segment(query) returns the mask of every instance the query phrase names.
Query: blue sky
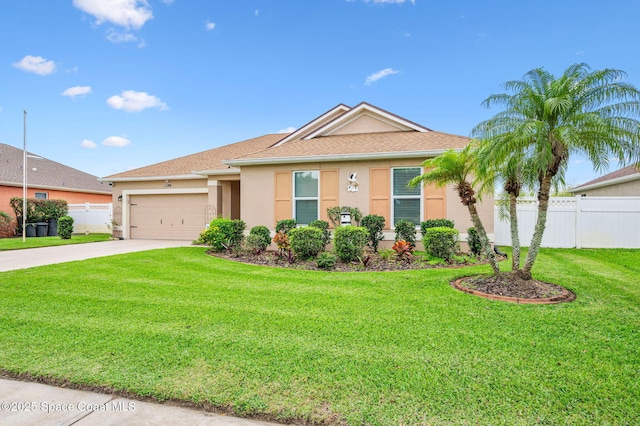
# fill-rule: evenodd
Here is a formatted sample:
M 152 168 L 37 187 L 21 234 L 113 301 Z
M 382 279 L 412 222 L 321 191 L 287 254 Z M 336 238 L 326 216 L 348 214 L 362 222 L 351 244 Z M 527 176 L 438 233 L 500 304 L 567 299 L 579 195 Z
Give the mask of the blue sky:
M 573 63 L 586 62 L 592 69 L 615 68 L 628 72 L 628 82 L 640 87 L 639 29 L 640 3 L 636 0 L 612 0 L 605 3 L 574 0 L 503 1 L 363 0 L 238 0 L 232 1 L 164 0 L 5 0 L 0 3 L 0 142 L 22 148 L 24 108 L 28 111 L 27 150 L 101 177 L 269 133 L 299 127 L 338 104 L 354 105 L 365 101 L 433 129 L 468 136 L 473 126 L 499 111 L 482 109 L 481 102 L 492 93 L 502 93 L 501 83 L 520 78 L 529 70 L 540 66 L 557 75 Z M 585 161 L 573 157 L 567 179 L 576 185 L 598 176 Z

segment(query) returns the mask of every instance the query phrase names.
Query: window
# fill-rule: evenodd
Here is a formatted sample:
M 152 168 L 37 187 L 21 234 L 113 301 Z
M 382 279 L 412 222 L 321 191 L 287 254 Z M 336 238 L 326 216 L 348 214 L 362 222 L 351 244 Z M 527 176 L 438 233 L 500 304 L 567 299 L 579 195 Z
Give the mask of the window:
M 36 192 L 35 194 L 35 198 L 38 199 L 48 199 L 48 194 L 45 192 Z
M 319 218 L 318 212 L 319 198 L 319 175 L 318 171 L 301 171 L 293 173 L 294 185 L 294 217 L 299 225 L 306 225 Z
M 408 187 L 408 182 L 421 174 L 421 167 L 409 167 L 407 168 L 393 168 L 392 173 L 393 223 L 394 225 L 401 220 L 407 220 L 412 222 L 417 225 L 421 223 L 422 186 Z

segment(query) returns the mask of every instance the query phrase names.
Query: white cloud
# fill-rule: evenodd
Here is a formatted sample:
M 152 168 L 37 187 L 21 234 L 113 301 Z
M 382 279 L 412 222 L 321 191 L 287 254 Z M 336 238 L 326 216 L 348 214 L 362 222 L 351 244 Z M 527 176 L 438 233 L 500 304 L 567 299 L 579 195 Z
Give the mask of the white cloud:
M 76 66 L 73 67 L 65 70 L 65 72 L 70 74 L 74 73 L 77 73 L 79 68 Z
M 81 146 L 84 148 L 93 149 L 97 147 L 97 145 L 95 142 L 86 139 L 81 142 Z
M 47 60 L 40 56 L 27 55 L 20 61 L 13 64 L 14 67 L 21 69 L 25 71 L 35 73 L 41 75 L 47 75 L 52 73 L 56 71 L 56 66 L 55 62 L 51 60 Z
M 205 28 L 207 31 L 211 31 L 211 30 L 215 29 L 216 25 L 216 24 L 212 22 L 206 21 L 205 24 Z
M 139 42 L 140 40 L 137 36 L 129 32 L 119 32 L 113 29 L 109 29 L 107 32 L 106 38 L 111 42 L 116 44 L 121 43 L 126 43 Z M 144 46 L 144 40 L 141 41 L 142 45 L 140 47 Z
M 103 145 L 113 147 L 123 147 L 128 145 L 131 144 L 131 141 L 125 138 L 117 136 L 111 136 L 107 138 L 102 142 Z
M 77 96 L 81 96 L 83 97 L 88 94 L 91 93 L 92 89 L 90 86 L 76 86 L 67 89 L 63 92 L 62 93 L 63 96 L 67 96 L 73 98 Z
M 129 29 L 129 28 L 138 29 L 142 27 L 147 21 L 153 18 L 151 8 L 146 0 L 73 0 L 73 5 L 77 8 L 95 17 L 97 26 L 107 22 Z
M 276 133 L 290 133 L 296 130 L 297 129 L 289 125 L 289 127 L 280 130 Z
M 400 71 L 392 69 L 393 68 L 386 68 L 371 75 L 367 77 L 365 81 L 365 85 L 370 85 L 387 76 L 395 74 L 398 74 Z
M 115 95 L 107 99 L 107 102 L 112 108 L 129 112 L 138 112 L 148 108 L 157 108 L 161 110 L 168 110 L 168 105 L 155 96 L 150 95 L 145 92 L 137 92 L 132 90 L 122 91 L 121 95 Z

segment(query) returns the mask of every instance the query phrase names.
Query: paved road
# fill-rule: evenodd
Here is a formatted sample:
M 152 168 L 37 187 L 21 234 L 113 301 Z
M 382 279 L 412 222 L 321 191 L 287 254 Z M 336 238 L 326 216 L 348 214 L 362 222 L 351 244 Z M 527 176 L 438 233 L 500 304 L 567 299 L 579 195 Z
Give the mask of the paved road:
M 117 240 L 101 242 L 37 248 L 21 250 L 0 251 L 0 272 L 53 264 L 119 254 L 163 248 L 191 246 L 191 241 L 153 240 Z

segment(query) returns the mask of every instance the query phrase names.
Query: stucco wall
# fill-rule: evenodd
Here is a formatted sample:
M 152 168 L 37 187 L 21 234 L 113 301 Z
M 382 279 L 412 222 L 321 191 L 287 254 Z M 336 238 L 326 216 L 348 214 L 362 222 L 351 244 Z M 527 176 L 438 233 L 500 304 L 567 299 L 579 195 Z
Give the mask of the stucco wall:
M 616 184 L 605 187 L 584 191 L 577 192 L 576 195 L 586 194 L 586 196 L 640 196 L 640 178 L 638 180 Z
M 48 194 L 48 199 L 61 199 L 66 200 L 68 204 L 93 203 L 108 203 L 112 202 L 112 194 L 97 194 L 78 192 L 54 190 L 28 187 L 27 198 L 34 198 L 36 193 L 44 192 Z M 3 211 L 13 216 L 13 211 L 9 203 L 10 199 L 14 197 L 23 197 L 23 187 L 0 186 L 0 211 Z
M 365 216 L 369 214 L 370 198 L 369 174 L 372 167 L 392 167 L 420 166 L 421 162 L 415 159 L 391 160 L 313 163 L 273 166 L 243 166 L 241 173 L 241 217 L 247 224 L 247 229 L 257 225 L 264 225 L 273 230 L 275 221 L 274 192 L 274 172 L 284 170 L 296 171 L 313 170 L 328 170 L 335 169 L 339 170 L 339 205 L 359 208 Z M 461 233 L 466 234 L 468 227 L 472 226 L 469 217 L 468 209 L 460 203 L 459 198 L 453 189 L 449 187 L 446 192 L 446 216 L 455 221 L 456 227 Z M 478 206 L 478 210 L 488 233 L 493 234 L 493 197 L 487 196 Z M 357 178 L 359 185 L 359 192 L 348 192 L 347 187 L 347 179 L 350 173 L 358 172 Z M 322 220 L 328 220 L 324 211 L 320 212 Z

